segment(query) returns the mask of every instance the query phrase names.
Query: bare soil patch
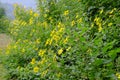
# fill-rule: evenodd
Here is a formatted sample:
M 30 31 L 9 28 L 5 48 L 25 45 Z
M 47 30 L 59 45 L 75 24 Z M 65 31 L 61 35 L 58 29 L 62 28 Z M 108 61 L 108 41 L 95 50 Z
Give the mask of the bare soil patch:
M 0 34 L 0 48 L 6 48 L 9 43 L 10 45 L 11 40 L 9 36 L 5 34 Z

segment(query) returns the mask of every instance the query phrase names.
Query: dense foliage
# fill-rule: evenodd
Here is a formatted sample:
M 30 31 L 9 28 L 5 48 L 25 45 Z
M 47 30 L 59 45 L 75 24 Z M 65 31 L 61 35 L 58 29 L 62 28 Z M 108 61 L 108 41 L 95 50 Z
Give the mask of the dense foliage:
M 2 18 L 4 16 L 5 12 L 3 8 L 0 8 L 0 18 Z
M 10 30 L 11 34 L 13 37 L 14 41 L 8 47 L 6 51 L 6 58 L 3 62 L 8 70 L 8 80 L 10 79 L 21 80 L 113 80 L 120 79 L 120 59 L 119 55 L 120 51 L 120 27 L 119 23 L 120 19 L 120 13 L 119 8 L 115 7 L 113 7 L 109 9 L 99 9 L 97 13 L 92 16 L 89 17 L 86 13 L 85 8 L 85 4 L 79 0 L 38 0 L 38 12 L 36 12 L 31 9 L 28 10 L 21 6 L 16 5 L 15 8 L 15 20 L 9 25 L 11 25 Z M 87 3 L 87 0 L 85 0 L 88 5 L 93 5 Z M 103 1 L 101 0 L 94 0 L 97 1 Z M 109 1 L 104 2 L 105 3 Z
M 7 32 L 7 29 L 9 25 L 9 21 L 10 22 L 8 18 L 6 17 L 5 16 L 5 12 L 4 8 L 0 8 L 0 33 L 3 32 Z M 1 4 L 1 3 L 0 2 L 0 4 Z

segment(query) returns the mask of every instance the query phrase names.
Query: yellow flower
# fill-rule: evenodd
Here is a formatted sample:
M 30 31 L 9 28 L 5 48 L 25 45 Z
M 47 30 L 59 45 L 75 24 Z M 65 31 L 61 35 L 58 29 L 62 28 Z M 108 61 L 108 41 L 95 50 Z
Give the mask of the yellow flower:
M 25 51 L 24 47 L 22 50 L 22 53 L 26 52 Z
M 62 26 L 62 23 L 60 21 L 57 26 L 58 26 L 58 28 Z
M 44 14 L 45 19 L 47 16 L 47 14 Z
M 100 28 L 99 26 L 98 31 L 101 32 L 103 28 L 101 26 Z
M 14 49 L 18 48 L 16 47 L 18 46 L 14 45 Z
M 41 24 L 46 28 L 48 25 L 46 21 Z
M 109 23 L 108 26 L 112 26 L 113 23 Z
M 47 39 L 46 44 L 45 42 L 45 46 L 53 44 L 52 43 L 52 39 Z
M 55 30 L 51 31 L 50 37 L 51 35 L 51 37 L 55 34 Z
M 40 43 L 40 39 L 37 39 L 36 42 L 38 45 Z
M 21 40 L 22 39 L 18 39 L 16 43 L 14 44 L 18 44 Z
M 54 35 L 53 37 L 53 41 L 54 39 L 57 43 L 59 39 L 60 41 L 60 36 L 56 35 Z
M 60 28 L 58 32 L 63 32 L 65 29 L 66 28 Z
M 41 75 L 41 77 L 43 77 L 47 74 L 48 70 L 48 69 L 44 71 L 43 71 Z
M 22 26 L 26 26 L 24 25 L 28 24 L 24 21 L 22 21 L 21 24 Z
M 101 19 L 98 17 L 97 16 L 94 20 L 94 22 L 99 22 Z
M 59 51 L 58 49 L 58 54 L 61 55 L 63 51 L 62 47 Z
M 120 74 L 120 72 L 119 74 L 117 71 L 116 76 L 119 76 Z
M 65 50 L 68 51 L 72 48 L 70 47 L 69 47 Z
M 75 25 L 75 21 L 74 20 L 71 22 L 71 26 L 74 26 Z
M 31 62 L 31 64 L 35 64 L 35 60 L 36 61 L 34 57 Z
M 120 73 L 116 73 L 117 78 L 120 79 Z
M 98 22 L 99 23 L 95 23 L 99 26 L 97 27 L 100 27 L 102 26 L 102 24 Z
M 34 13 L 34 17 L 38 17 L 40 15 L 38 13 Z
M 33 70 L 36 74 L 39 70 L 39 69 L 36 65 L 36 68 L 35 66 Z
M 66 10 L 66 12 L 65 10 L 63 15 L 66 16 L 69 14 L 69 10 Z
M 46 44 L 45 42 L 45 46 L 49 44 L 50 39 L 47 39 Z
M 81 18 L 76 21 L 79 23 L 83 22 L 82 21 L 82 18 Z
M 65 45 L 68 41 L 68 38 L 67 36 L 63 42 Z
M 46 51 L 45 49 L 41 50 L 40 50 L 38 55 L 41 56 L 43 56 Z
M 10 54 L 9 49 L 8 51 L 7 49 L 6 54 Z
M 33 24 L 33 18 L 30 18 L 29 23 L 30 25 Z
M 59 72 L 57 75 L 58 78 L 60 78 L 62 74 L 62 73 Z
M 47 62 L 46 58 L 45 57 L 43 58 L 41 59 L 43 60 L 39 61 L 39 65 L 41 65 L 45 63 L 46 62 Z
M 118 79 L 120 79 L 120 75 L 118 75 Z

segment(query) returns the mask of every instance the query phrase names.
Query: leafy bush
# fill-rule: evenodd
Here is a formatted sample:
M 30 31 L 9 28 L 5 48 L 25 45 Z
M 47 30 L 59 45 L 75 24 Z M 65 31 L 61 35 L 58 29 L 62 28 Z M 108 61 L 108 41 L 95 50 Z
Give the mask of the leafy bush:
M 5 12 L 3 8 L 0 8 L 0 18 L 2 18 L 4 16 Z
M 3 16 L 0 20 L 0 33 L 9 33 L 8 28 L 9 28 L 10 20 L 8 18 L 4 17 Z
M 104 9 L 106 11 L 110 10 L 114 8 L 120 9 L 119 7 L 120 5 L 120 0 L 113 0 L 115 1 L 111 0 L 107 1 L 109 0 L 81 0 L 81 1 L 84 5 L 84 10 L 86 13 L 86 14 L 90 19 L 89 20 L 90 20 L 92 19 L 91 18 L 95 17 L 95 15 L 99 13 L 99 10 Z
M 24 8 L 16 5 L 15 14 L 16 18 L 15 19 L 11 24 L 10 31 L 13 36 L 14 40 L 14 42 L 9 45 L 6 51 L 6 59 L 4 60 L 4 64 L 6 64 L 6 68 L 8 69 L 9 74 L 8 79 L 29 80 L 63 80 L 80 80 L 78 79 L 85 80 L 114 80 L 118 78 L 120 78 L 120 69 L 119 65 L 120 63 L 119 59 L 120 47 L 120 39 L 119 16 L 120 14 L 117 8 L 114 8 L 108 11 L 102 10 L 101 10 L 93 17 L 93 21 L 89 22 L 87 21 L 88 17 L 83 10 L 85 5 L 78 0 L 77 1 L 73 0 L 39 0 L 38 7 L 39 13 L 35 12 L 32 10 L 27 10 Z
M 9 19 L 5 17 L 5 12 L 3 8 L 0 8 L 0 32 L 7 32 L 8 27 L 9 27 L 10 20 Z

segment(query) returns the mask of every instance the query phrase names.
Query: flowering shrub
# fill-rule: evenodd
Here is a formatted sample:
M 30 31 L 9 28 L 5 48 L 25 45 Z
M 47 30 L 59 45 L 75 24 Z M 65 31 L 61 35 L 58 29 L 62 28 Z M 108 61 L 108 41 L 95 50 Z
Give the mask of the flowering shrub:
M 120 43 L 119 45 L 120 38 L 119 31 L 120 33 L 119 24 L 119 16 L 117 15 L 120 15 L 119 11 L 115 8 L 111 10 L 108 11 L 100 10 L 98 14 L 96 14 L 93 18 L 93 22 L 89 22 L 87 21 L 88 17 L 87 17 L 82 9 L 83 5 L 79 0 L 75 1 L 76 0 L 50 0 L 50 2 L 46 0 L 39 0 L 38 8 L 39 12 L 38 13 L 32 10 L 27 10 L 24 8 L 16 5 L 15 8 L 15 16 L 16 16 L 15 20 L 11 23 L 10 32 L 14 40 L 12 44 L 7 47 L 6 54 L 6 60 L 3 62 L 5 63 L 9 73 L 8 79 L 29 80 L 47 80 L 45 79 L 52 80 L 77 80 L 81 79 L 81 80 L 85 79 L 94 80 L 113 80 L 119 78 L 120 78 L 119 69 L 120 71 L 119 65 L 119 61 Z

